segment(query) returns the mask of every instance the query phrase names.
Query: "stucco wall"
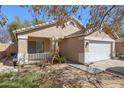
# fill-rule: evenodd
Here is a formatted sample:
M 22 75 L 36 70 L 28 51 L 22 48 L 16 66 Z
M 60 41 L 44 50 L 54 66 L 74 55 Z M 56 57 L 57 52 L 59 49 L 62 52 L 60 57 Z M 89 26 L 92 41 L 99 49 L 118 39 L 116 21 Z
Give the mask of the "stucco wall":
M 109 36 L 109 35 L 102 31 L 102 32 L 97 31 L 85 37 L 85 40 L 90 40 L 103 41 L 107 41 L 111 42 L 116 41 Z M 84 37 L 83 36 L 83 38 L 84 38 Z
M 95 37 L 106 38 L 110 38 L 110 36 L 104 32 L 102 31 L 97 31 L 87 36 L 88 37 Z
M 124 42 L 116 42 L 115 45 L 116 53 L 123 54 L 124 56 Z
M 73 37 L 75 38 L 67 38 L 63 40 L 59 43 L 60 49 L 60 53 L 66 57 L 67 59 L 77 62 L 79 62 L 79 55 L 84 53 L 84 44 L 83 40 L 79 40 L 79 38 L 77 37 Z M 83 58 L 83 55 L 82 56 Z
M 18 53 L 24 53 L 24 54 L 28 52 L 27 50 L 28 40 L 26 39 L 18 39 Z
M 64 38 L 62 37 L 67 36 L 80 30 L 79 29 L 79 28 L 76 27 L 72 25 L 66 25 L 65 28 L 64 28 L 53 26 L 48 27 L 34 30 L 27 32 L 23 32 L 25 33 L 18 34 L 18 38 L 20 36 L 26 37 L 30 36 L 31 37 L 41 37 L 52 38 L 53 37 Z

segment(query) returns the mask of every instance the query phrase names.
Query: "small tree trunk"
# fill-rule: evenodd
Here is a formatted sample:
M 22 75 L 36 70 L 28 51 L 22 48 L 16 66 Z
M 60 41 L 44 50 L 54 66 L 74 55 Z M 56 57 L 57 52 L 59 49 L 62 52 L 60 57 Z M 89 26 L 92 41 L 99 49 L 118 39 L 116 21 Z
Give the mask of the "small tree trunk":
M 18 73 L 22 72 L 21 71 L 21 66 L 19 62 L 17 67 L 18 69 Z

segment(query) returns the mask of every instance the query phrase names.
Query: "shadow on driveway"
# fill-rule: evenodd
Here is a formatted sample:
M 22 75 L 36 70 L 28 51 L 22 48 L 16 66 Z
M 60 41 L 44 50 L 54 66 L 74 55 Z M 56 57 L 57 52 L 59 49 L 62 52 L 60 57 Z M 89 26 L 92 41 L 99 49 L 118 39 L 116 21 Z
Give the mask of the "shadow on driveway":
M 124 76 L 124 67 L 111 67 L 107 69 L 106 70 L 106 71 L 120 75 Z

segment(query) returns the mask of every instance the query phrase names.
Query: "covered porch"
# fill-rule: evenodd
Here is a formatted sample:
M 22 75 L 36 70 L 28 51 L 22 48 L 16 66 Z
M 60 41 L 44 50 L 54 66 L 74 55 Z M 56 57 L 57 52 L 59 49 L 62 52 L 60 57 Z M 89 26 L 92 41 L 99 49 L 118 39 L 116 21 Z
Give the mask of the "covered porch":
M 52 58 L 52 54 L 55 50 L 56 45 L 58 47 L 59 47 L 58 44 L 58 39 L 45 37 L 20 37 L 22 38 L 18 38 L 18 61 L 20 64 L 24 64 L 37 63 L 43 61 L 48 61 Z

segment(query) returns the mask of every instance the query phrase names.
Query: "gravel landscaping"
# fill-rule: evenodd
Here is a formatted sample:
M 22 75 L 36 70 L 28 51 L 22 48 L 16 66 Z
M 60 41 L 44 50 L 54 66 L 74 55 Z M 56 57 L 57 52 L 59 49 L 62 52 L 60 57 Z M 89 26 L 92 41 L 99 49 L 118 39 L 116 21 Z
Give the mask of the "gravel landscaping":
M 30 70 L 29 71 L 36 71 L 42 73 L 46 74 L 48 75 L 45 80 L 50 81 L 48 80 L 52 80 L 58 82 L 58 83 L 63 85 L 63 87 L 67 87 L 68 89 L 68 87 L 81 88 L 91 88 L 95 87 L 97 88 L 106 87 L 106 88 L 110 87 L 114 88 L 116 87 L 120 87 L 118 88 L 123 87 L 124 89 L 124 79 L 123 77 L 115 76 L 114 75 L 103 72 L 96 74 L 92 74 L 81 70 L 73 67 L 65 63 L 66 64 L 60 64 L 50 65 L 43 68 L 41 68 L 41 69 L 34 65 L 31 66 L 33 67 L 27 67 L 29 66 L 25 67 L 25 68 L 29 68 Z M 27 70 L 27 71 L 29 70 L 25 69 Z
M 66 63 L 62 64 L 60 64 L 50 65 L 50 64 L 43 67 L 42 67 L 35 65 L 27 65 L 22 68 L 20 75 L 14 75 L 16 74 L 8 75 L 11 77 L 9 77 L 1 78 L 1 77 L 5 76 L 0 74 L 0 78 L 1 80 L 0 87 L 54 87 L 71 88 L 104 88 L 102 87 L 109 88 L 124 88 L 124 79 L 123 77 L 115 76 L 114 75 L 103 72 L 96 74 L 92 74 L 81 70 L 73 67 L 69 65 Z M 11 82 L 10 83 L 10 79 L 15 80 Z M 4 79 L 7 78 L 9 79 Z M 24 82 L 25 84 L 22 83 Z M 16 73 L 15 71 L 14 73 Z M 5 83 L 6 82 L 8 83 Z M 2 84 L 4 85 L 1 85 Z M 6 84 L 8 85 L 5 85 Z
M 6 66 L 1 63 L 0 64 L 0 73 L 6 73 L 13 72 L 17 72 L 17 68 L 16 70 L 13 66 Z

